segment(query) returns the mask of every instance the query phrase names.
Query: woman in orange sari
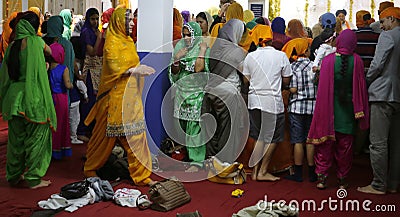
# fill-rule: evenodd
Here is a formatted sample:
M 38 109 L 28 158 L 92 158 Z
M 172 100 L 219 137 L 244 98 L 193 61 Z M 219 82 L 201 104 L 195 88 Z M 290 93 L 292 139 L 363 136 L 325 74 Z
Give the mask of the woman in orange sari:
M 112 15 L 109 24 L 103 53 L 103 69 L 100 80 L 99 90 L 96 103 L 90 112 L 85 122 L 86 126 L 95 120 L 96 122 L 89 142 L 86 156 L 87 160 L 84 166 L 84 173 L 86 177 L 90 177 L 97 176 L 96 171 L 103 166 L 109 157 L 116 143 L 120 143 L 127 153 L 130 176 L 136 185 L 152 185 L 154 182 L 150 179 L 152 163 L 149 149 L 147 143 L 145 128 L 145 124 L 142 101 L 141 99 L 144 80 L 143 76 L 151 74 L 155 72 L 153 68 L 144 65 L 140 65 L 139 59 L 133 39 L 129 35 L 131 34 L 134 24 L 132 10 L 121 7 L 115 10 Z
M 11 41 L 10 39 L 12 31 L 12 29 L 9 24 L 10 24 L 11 20 L 12 20 L 17 17 L 18 12 L 13 12 L 6 21 L 3 26 L 3 31 L 1 35 L 0 42 L 0 63 L 1 63 L 4 57 L 5 52 L 8 46 Z

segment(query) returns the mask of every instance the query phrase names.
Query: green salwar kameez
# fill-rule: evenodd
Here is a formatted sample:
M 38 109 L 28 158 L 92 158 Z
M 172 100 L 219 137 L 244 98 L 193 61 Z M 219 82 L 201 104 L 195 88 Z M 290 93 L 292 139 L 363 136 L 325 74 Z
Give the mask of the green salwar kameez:
M 20 180 L 22 175 L 29 185 L 31 187 L 38 185 L 48 169 L 50 163 L 52 151 L 52 134 L 51 130 L 57 127 L 55 111 L 50 89 L 43 51 L 45 47 L 45 43 L 40 37 L 36 36 L 36 32 L 28 21 L 21 19 L 16 26 L 16 36 L 15 40 L 26 39 L 26 47 L 21 50 L 19 54 L 20 66 L 20 73 L 17 80 L 11 80 L 8 73 L 8 61 L 12 45 L 8 46 L 0 71 L 0 107 L 4 120 L 8 120 L 9 129 L 7 149 L 6 178 L 11 184 L 15 184 Z
M 204 73 L 195 73 L 194 69 L 196 60 L 199 55 L 200 49 L 200 43 L 202 42 L 200 26 L 193 23 L 194 22 L 190 22 L 183 27 L 188 28 L 191 33 L 192 39 L 191 44 L 185 57 L 179 61 L 181 70 L 176 74 L 171 73 L 171 66 L 169 69 L 169 77 L 172 84 L 175 85 L 176 90 L 174 97 L 174 117 L 179 119 L 180 126 L 174 126 L 177 127 L 181 127 L 186 134 L 185 141 L 188 154 L 191 164 L 201 167 L 205 158 L 206 150 L 204 138 L 200 136 L 201 129 L 200 124 L 201 108 L 204 95 L 204 88 L 207 82 L 209 69 L 208 68 L 208 64 L 209 49 L 207 49 L 205 56 L 205 64 Z M 183 38 L 176 45 L 171 62 L 172 65 L 174 58 L 174 54 L 186 46 Z

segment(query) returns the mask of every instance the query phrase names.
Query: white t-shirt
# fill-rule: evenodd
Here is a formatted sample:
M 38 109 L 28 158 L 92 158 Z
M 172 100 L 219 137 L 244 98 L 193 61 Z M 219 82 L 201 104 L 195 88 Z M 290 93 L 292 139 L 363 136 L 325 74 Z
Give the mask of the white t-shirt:
M 288 77 L 292 76 L 292 72 L 289 61 L 285 53 L 277 50 L 270 46 L 258 48 L 256 51 L 248 54 L 244 61 L 243 70 L 244 75 L 249 78 L 250 84 L 248 98 L 248 109 L 259 109 L 263 111 L 275 114 L 279 114 L 284 112 L 284 105 L 281 91 L 282 83 L 282 77 Z

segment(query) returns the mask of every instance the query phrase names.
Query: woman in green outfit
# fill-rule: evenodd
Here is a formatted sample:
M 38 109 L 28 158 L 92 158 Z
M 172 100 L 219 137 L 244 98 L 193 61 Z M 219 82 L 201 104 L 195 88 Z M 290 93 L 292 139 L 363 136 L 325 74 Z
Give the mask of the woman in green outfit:
M 57 126 L 56 121 L 56 116 L 48 79 L 45 60 L 43 52 L 47 55 L 51 55 L 51 50 L 40 37 L 36 35 L 39 27 L 39 18 L 34 12 L 24 12 L 17 24 L 15 30 L 16 34 L 14 42 L 7 49 L 0 71 L 0 107 L 4 120 L 8 121 L 9 129 L 7 149 L 6 178 L 11 185 L 15 185 L 24 179 L 32 189 L 51 185 L 50 181 L 42 180 L 49 166 L 52 153 L 52 134 L 51 130 Z
M 191 166 L 186 172 L 197 172 L 199 167 L 202 167 L 206 152 L 205 145 L 200 135 L 201 128 L 200 123 L 201 109 L 204 93 L 204 87 L 207 82 L 207 74 L 205 72 L 209 72 L 208 63 L 209 49 L 206 44 L 202 39 L 202 30 L 198 23 L 194 22 L 189 22 L 182 27 L 182 38 L 175 47 L 171 62 L 169 69 L 169 77 L 171 82 L 176 88 L 174 104 L 174 117 L 179 119 L 180 126 L 186 134 L 185 140 Z M 198 75 L 193 73 L 203 72 Z

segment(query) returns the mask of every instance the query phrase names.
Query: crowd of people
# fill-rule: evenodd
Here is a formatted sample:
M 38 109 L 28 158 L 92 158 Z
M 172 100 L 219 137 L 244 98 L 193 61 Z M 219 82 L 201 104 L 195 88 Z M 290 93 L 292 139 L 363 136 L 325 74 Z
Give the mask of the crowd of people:
M 173 51 L 168 71 L 169 79 L 174 90 L 173 114 L 176 131 L 184 135 L 190 164 L 185 172 L 197 172 L 204 169 L 203 161 L 214 156 L 226 162 L 234 162 L 242 151 L 248 137 L 257 140 L 248 164 L 253 167 L 251 178 L 258 181 L 277 181 L 281 178 L 269 173 L 268 168 L 275 150 L 283 141 L 285 133 L 289 133 L 294 155 L 293 173 L 284 178 L 298 182 L 303 182 L 303 161 L 308 165 L 308 180 L 315 183 L 318 190 L 327 188 L 328 171 L 335 162 L 338 188 L 347 188 L 354 153 L 367 147 L 356 148 L 354 143 L 368 144 L 374 177 L 370 185 L 359 187 L 358 191 L 375 194 L 397 192 L 400 182 L 400 163 L 396 157 L 400 151 L 395 131 L 399 129 L 400 107 L 399 47 L 400 43 L 400 9 L 391 2 L 380 2 L 378 22 L 374 20 L 369 11 L 361 10 L 356 13 L 356 26 L 347 21 L 345 9 L 337 10 L 335 14 L 328 12 L 321 15 L 317 24 L 310 28 L 297 19 L 287 21 L 282 17 L 276 17 L 271 21 L 265 17 L 257 17 L 249 10 L 244 10 L 240 4 L 232 0 L 220 0 L 219 12 L 204 11 L 191 17 L 190 12 L 173 9 Z M 52 158 L 56 160 L 72 155 L 71 144 L 88 143 L 83 174 L 87 177 L 97 176 L 96 171 L 103 167 L 117 143 L 127 154 L 130 176 L 136 185 L 152 185 L 155 181 L 151 179 L 152 160 L 147 142 L 142 97 L 144 77 L 155 72 L 152 67 L 141 64 L 136 50 L 137 12 L 120 5 L 109 9 L 100 14 L 96 8 L 88 8 L 84 20 L 73 22 L 72 10 L 64 9 L 57 15 L 43 17 L 38 7 L 28 11 L 12 14 L 4 25 L 1 41 L 0 104 L 3 117 L 9 124 L 9 137 L 7 151 L 6 180 L 13 185 L 26 180 L 31 188 L 46 187 L 52 182 L 43 179 Z M 284 103 L 283 92 L 289 92 L 288 105 Z M 285 131 L 286 116 L 290 127 L 290 132 Z M 208 122 L 205 117 L 213 117 L 214 121 Z

